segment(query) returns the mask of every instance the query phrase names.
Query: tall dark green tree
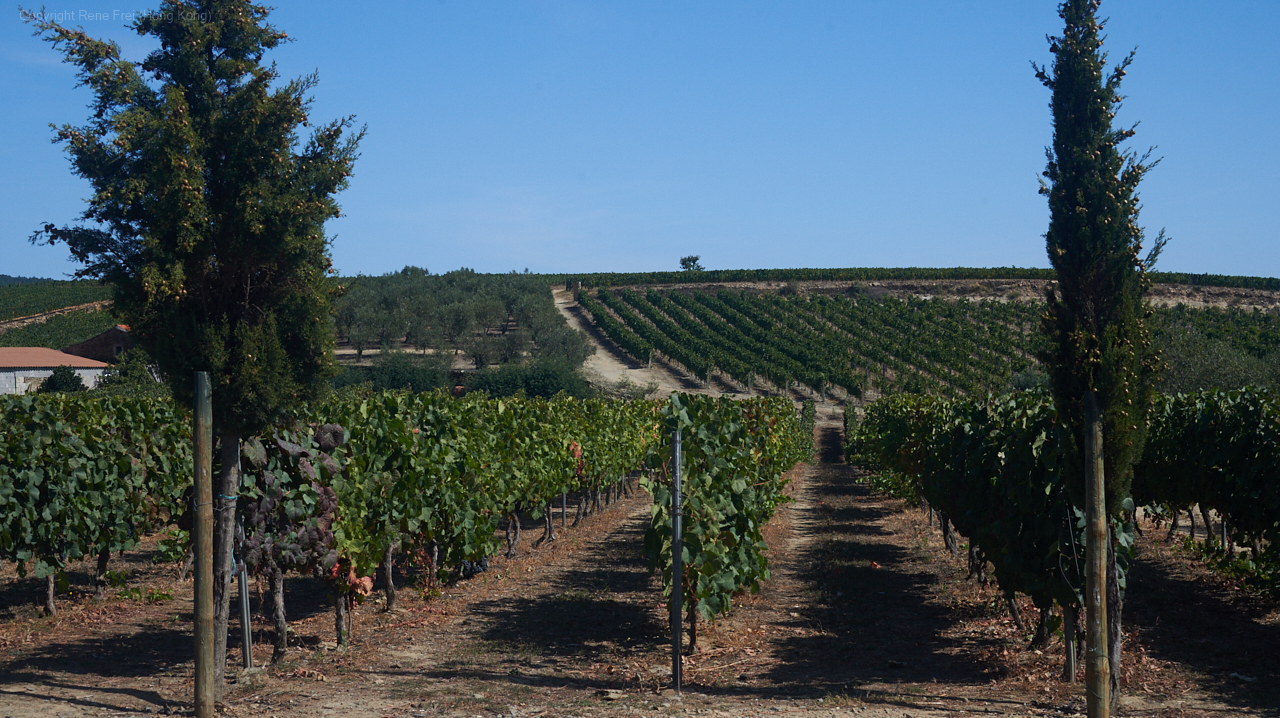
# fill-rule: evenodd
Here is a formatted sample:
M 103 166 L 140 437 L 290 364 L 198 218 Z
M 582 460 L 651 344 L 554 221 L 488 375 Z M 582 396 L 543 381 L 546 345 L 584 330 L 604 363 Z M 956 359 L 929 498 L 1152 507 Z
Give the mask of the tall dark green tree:
M 220 445 L 216 493 L 224 498 L 237 495 L 240 436 L 262 429 L 283 411 L 317 396 L 333 373 L 329 242 L 323 224 L 340 213 L 333 196 L 347 184 L 363 130 L 352 132 L 351 117 L 316 126 L 304 140 L 300 128 L 309 126 L 310 92 L 317 82 L 315 75 L 282 83 L 273 65 L 263 65 L 263 53 L 287 41 L 286 34 L 268 23 L 268 8 L 241 0 L 165 0 L 157 10 L 138 16 L 131 28 L 160 44 L 143 62 L 125 60 L 115 42 L 98 40 L 27 10 L 26 19 L 78 69 L 80 81 L 93 92 L 92 113 L 86 125 L 57 127 L 57 140 L 65 144 L 75 173 L 89 181 L 94 191 L 77 226 L 47 226 L 31 238 L 34 242 L 65 243 L 82 266 L 78 276 L 101 278 L 113 287 L 116 312 L 169 379 L 176 400 L 191 402 L 193 371 L 210 371 L 214 389 L 213 418 Z M 225 662 L 235 499 L 218 498 L 215 509 L 215 662 L 220 674 Z
M 1133 464 L 1141 455 L 1159 360 L 1143 321 L 1150 313 L 1144 295 L 1151 283 L 1146 274 L 1165 242 L 1162 232 L 1145 259 L 1140 257 L 1144 232 L 1138 224 L 1138 183 L 1155 162 L 1120 149 L 1135 129 L 1114 129 L 1111 124 L 1122 99 L 1118 90 L 1134 53 L 1107 69 L 1097 0 L 1066 0 L 1058 10 L 1065 24 L 1062 36 L 1048 38 L 1054 58 L 1052 69 L 1035 67 L 1037 77 L 1052 90 L 1053 142 L 1040 192 L 1048 197 L 1051 224 L 1045 236 L 1049 258 L 1057 274 L 1057 287 L 1049 287 L 1042 328 L 1050 341 L 1040 357 L 1047 367 L 1058 410 L 1077 448 L 1068 472 L 1076 502 L 1087 507 L 1089 534 L 1086 606 L 1088 613 L 1089 652 L 1086 665 L 1090 716 L 1105 715 L 1118 698 L 1121 606 L 1112 522 L 1129 496 Z

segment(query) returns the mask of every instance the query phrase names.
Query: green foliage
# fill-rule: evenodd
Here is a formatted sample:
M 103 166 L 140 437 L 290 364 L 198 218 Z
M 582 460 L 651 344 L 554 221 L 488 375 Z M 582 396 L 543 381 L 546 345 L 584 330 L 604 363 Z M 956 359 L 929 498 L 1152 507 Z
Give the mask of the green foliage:
M 1010 388 L 1017 391 L 1047 387 L 1048 381 L 1048 376 L 1041 369 L 1032 367 L 1024 370 L 1013 375 L 1010 380 Z
M 110 299 L 110 289 L 98 282 L 82 281 L 27 280 L 19 283 L 0 282 L 0 321 L 44 313 L 68 307 Z
M 869 385 L 884 393 L 923 393 L 949 397 L 1034 388 L 1049 381 L 1043 367 L 1032 358 L 1047 345 L 1036 329 L 1044 305 L 1020 302 L 884 298 L 880 301 L 817 294 L 789 298 L 724 290 L 713 296 L 699 291 L 582 290 L 578 301 L 612 343 L 643 364 L 655 350 L 681 364 L 698 379 L 711 369 L 752 387 L 796 381 L 821 396 L 824 388 L 837 385 L 857 397 Z M 1168 391 L 1206 388 L 1194 382 L 1215 381 L 1219 386 L 1270 385 L 1280 371 L 1280 316 L 1252 310 L 1172 307 L 1154 310 L 1155 344 L 1164 347 L 1169 370 L 1162 387 Z M 1176 378 L 1188 375 L 1201 378 L 1186 381 Z
M 81 377 L 69 366 L 62 365 L 54 368 L 51 375 L 43 381 L 37 391 L 42 394 L 59 393 L 72 393 L 83 392 L 88 390 Z
M 922 493 L 918 478 L 923 470 L 927 449 L 924 442 L 938 416 L 937 400 L 933 397 L 909 394 L 899 394 L 883 398 L 865 407 L 865 414 L 861 419 L 847 407 L 844 418 L 845 438 L 844 452 L 848 463 L 861 465 L 875 472 L 872 486 L 878 491 L 917 503 Z
M 45 278 L 14 276 L 4 274 L 0 274 L 0 286 L 19 284 L 29 284 L 49 282 L 53 281 Z
M 493 553 L 497 522 L 519 506 L 535 514 L 561 491 L 601 488 L 641 467 L 655 440 L 654 403 L 558 397 L 493 399 L 479 395 L 456 400 L 446 394 L 364 393 L 335 394 L 298 423 L 278 426 L 243 443 L 245 476 L 240 505 L 245 517 L 247 558 L 254 572 L 266 571 L 272 562 L 280 569 L 315 573 L 340 589 L 356 578 L 370 575 L 389 544 L 422 545 L 436 540 L 442 547 L 442 568 Z M 68 561 L 133 547 L 142 533 L 171 524 L 185 508 L 184 492 L 190 484 L 190 417 L 175 411 L 171 401 L 83 395 L 16 396 L 0 401 L 0 493 L 0 558 L 16 561 L 22 573 L 33 567 L 38 578 L 55 573 Z M 179 530 L 161 542 L 165 560 L 181 560 L 187 537 Z
M 1037 317 L 1036 307 L 1020 303 L 887 299 L 881 302 L 824 296 L 782 298 L 778 296 L 721 290 L 714 296 L 698 291 L 640 292 L 601 289 L 593 296 L 584 289 L 578 300 L 611 340 L 638 360 L 656 349 L 700 379 L 717 370 L 743 385 L 760 386 L 766 381 L 780 390 L 797 381 L 821 398 L 834 386 L 857 398 L 869 383 L 888 393 L 911 390 L 945 395 L 976 394 L 1007 386 L 1011 373 L 1027 367 L 1038 340 L 1029 332 Z
M 1077 502 L 1083 504 L 1084 486 L 1083 452 L 1086 423 L 1086 400 L 1095 400 L 1101 414 L 1107 511 L 1114 516 L 1128 492 L 1133 463 L 1141 456 L 1148 412 L 1155 397 L 1154 383 L 1159 366 L 1144 319 L 1147 310 L 1143 297 L 1152 280 L 1145 273 L 1165 243 L 1162 232 L 1145 262 L 1139 258 L 1144 232 L 1138 225 L 1138 183 L 1154 164 L 1119 147 L 1135 133 L 1132 129 L 1116 130 L 1110 125 L 1120 100 L 1119 88 L 1133 54 L 1113 66 L 1104 81 L 1105 57 L 1096 0 L 1066 0 L 1059 11 L 1066 24 L 1061 37 L 1049 38 L 1055 59 L 1052 72 L 1037 67 L 1037 77 L 1051 90 L 1054 136 L 1041 193 L 1048 197 L 1050 224 L 1045 236 L 1048 255 L 1059 282 L 1046 293 L 1048 305 L 1041 327 L 1049 342 L 1039 355 L 1048 372 L 1057 408 L 1078 449 L 1065 452 L 1067 470 Z
M 471 391 L 482 391 L 497 397 L 514 395 L 520 393 L 533 397 L 550 398 L 562 392 L 572 397 L 589 398 L 595 392 L 569 361 L 549 356 L 526 365 L 508 364 L 473 374 L 468 377 L 466 385 Z
M 694 273 L 686 271 L 619 273 L 555 274 L 540 276 L 548 283 L 568 286 L 579 282 L 584 287 L 605 287 L 682 284 L 693 281 L 710 283 L 814 281 L 867 282 L 890 280 L 1018 280 L 1054 280 L 1055 274 L 1053 269 L 999 268 L 818 268 L 713 270 Z M 1187 285 L 1262 289 L 1272 291 L 1280 290 L 1280 278 L 1273 278 L 1162 272 L 1151 272 L 1153 282 Z
M 335 289 L 324 277 L 331 267 L 323 224 L 340 213 L 332 196 L 346 185 L 361 133 L 344 137 L 351 118 L 317 126 L 309 140 L 300 139 L 297 128 L 307 125 L 315 75 L 276 86 L 275 66 L 261 64 L 262 54 L 285 41 L 285 35 L 266 22 L 267 9 L 242 0 L 209 2 L 169 2 L 162 13 L 139 13 L 132 27 L 159 46 L 141 64 L 124 60 L 116 43 L 97 40 L 26 10 L 23 16 L 78 69 L 80 81 L 94 93 L 94 114 L 85 126 L 63 125 L 58 131 L 78 174 L 94 188 L 80 226 L 58 228 L 48 224 L 32 241 L 66 242 L 74 258 L 86 265 L 77 275 L 102 279 L 114 286 L 115 311 L 163 370 L 180 402 L 189 403 L 193 371 L 211 371 L 214 385 L 214 423 L 223 431 L 260 430 L 284 408 L 318 396 L 331 373 L 330 299 Z
M 814 433 L 816 429 L 816 404 L 811 400 L 805 400 L 802 405 L 799 421 L 799 430 L 806 462 L 813 462 L 815 453 Z
M 1209 307 L 1193 308 L 1180 305 L 1159 310 L 1152 316 L 1153 337 L 1160 350 L 1165 369 L 1159 386 L 1164 393 L 1194 392 L 1213 389 L 1231 390 L 1253 385 L 1280 388 L 1280 314 L 1253 309 Z
M 682 421 L 689 438 L 689 481 L 690 551 L 700 576 L 689 585 L 700 611 L 709 616 L 727 610 L 732 592 L 757 585 L 768 576 L 759 530 L 783 498 L 783 473 L 812 450 L 790 401 L 775 399 L 742 402 L 683 396 L 678 414 L 666 403 L 596 399 L 468 396 L 457 400 L 444 393 L 370 392 L 366 389 L 335 394 L 293 422 L 243 442 L 244 481 L 239 505 L 245 516 L 246 560 L 257 574 L 277 568 L 319 575 L 341 592 L 372 573 L 388 546 L 420 547 L 434 541 L 442 549 L 439 570 L 481 558 L 495 551 L 497 522 L 519 507 L 537 516 L 553 497 L 569 490 L 598 490 L 649 464 L 659 466 L 670 449 L 660 408 L 666 406 L 666 422 Z M 131 398 L 56 395 L 14 397 L 0 402 L 0 421 L 8 428 L 0 438 L 0 556 L 41 577 L 56 573 L 65 562 L 132 547 L 142 533 L 171 523 L 184 508 L 190 468 L 190 417 L 175 411 L 172 402 Z M 161 544 L 167 560 L 180 560 L 187 537 L 175 531 Z M 646 540 L 660 566 L 669 564 L 670 524 L 665 559 L 660 538 Z M 655 505 L 654 535 L 661 534 L 666 509 Z M 130 599 L 162 600 L 166 597 L 129 594 Z M 657 492 L 664 478 L 649 484 Z
M 163 538 L 159 541 L 156 554 L 153 558 L 153 563 L 176 563 L 184 560 L 188 548 L 191 544 L 190 532 L 179 528 L 171 528 L 166 530 Z
M 135 347 L 116 357 L 116 361 L 104 374 L 98 386 L 94 391 L 96 395 L 106 395 L 130 397 L 141 399 L 159 399 L 171 397 L 168 385 L 156 379 L 155 374 L 157 370 L 146 351 L 140 347 Z
M 1224 546 L 1214 538 L 1198 543 L 1192 536 L 1188 535 L 1183 538 L 1181 548 L 1188 553 L 1208 561 L 1213 568 L 1220 573 L 1241 579 L 1244 583 L 1280 599 L 1280 551 L 1270 550 L 1256 553 L 1252 550 L 1239 552 L 1230 547 Z
M 644 363 L 650 360 L 653 350 L 652 345 L 638 335 L 624 323 L 617 319 L 591 297 L 588 292 L 583 291 L 578 294 L 577 300 L 590 316 L 592 320 L 617 347 L 631 356 L 636 362 Z
M 861 423 L 846 419 L 852 430 L 847 451 L 851 458 L 877 471 L 906 498 L 912 489 L 943 513 L 975 546 L 982 560 L 990 561 L 1002 591 L 1011 597 L 1015 592 L 1029 595 L 1039 607 L 1080 604 L 1084 581 L 1079 569 L 1084 555 L 1083 512 L 1071 500 L 1061 468 L 1068 443 L 1049 394 L 1042 390 L 1029 390 L 1007 395 L 945 402 L 926 397 L 902 395 L 882 399 L 869 406 Z M 1132 546 L 1133 526 L 1116 522 L 1117 558 L 1122 588 Z
M 416 355 L 397 350 L 387 350 L 378 355 L 371 366 L 346 366 L 334 380 L 333 385 L 335 389 L 367 383 L 371 385 L 372 391 L 405 390 L 416 392 L 430 391 L 447 385 L 449 380 L 448 357 Z
M 727 364 L 726 369 L 731 375 L 740 374 L 743 370 L 737 358 L 718 352 L 694 333 L 671 319 L 655 302 L 662 303 L 662 297 L 651 291 L 644 296 L 630 289 L 624 289 L 619 293 L 622 300 L 652 324 L 655 328 L 649 340 L 670 358 L 682 364 L 693 376 L 704 379 L 719 364 Z
M 172 402 L 96 396 L 92 393 L 32 395 L 0 398 L 0 474 L 0 558 L 16 561 L 20 572 L 33 568 L 39 578 L 59 571 L 66 563 L 107 551 L 132 549 L 141 534 L 169 523 L 181 510 L 182 491 L 190 484 L 190 417 L 176 410 Z
M 1070 443 L 1047 392 L 1031 390 L 979 400 L 940 401 L 934 398 L 903 395 L 885 398 L 868 406 L 861 422 L 849 411 L 845 418 L 848 459 L 877 471 L 886 484 L 908 499 L 915 491 L 948 516 L 992 564 L 1003 591 L 1029 594 L 1041 608 L 1053 599 L 1064 605 L 1075 601 L 1083 581 L 1075 568 L 1083 555 L 1083 513 L 1072 500 L 1061 469 Z M 1280 490 L 1274 478 L 1280 471 L 1280 399 L 1264 389 L 1163 396 L 1152 415 L 1146 449 L 1135 469 L 1132 499 L 1121 504 L 1129 512 L 1135 504 L 1179 509 L 1198 504 L 1225 516 L 1237 545 L 1262 547 L 1243 556 L 1218 556 L 1223 567 L 1270 591 L 1280 591 Z M 1132 544 L 1133 525 L 1113 520 L 1122 582 Z
M 597 351 L 595 345 L 586 334 L 562 324 L 543 332 L 537 340 L 531 353 L 534 358 L 539 359 L 553 358 L 566 363 L 575 370 Z M 508 357 L 514 359 L 515 355 L 509 352 Z
M 1146 450 L 1135 470 L 1133 496 L 1135 503 L 1179 509 L 1197 504 L 1225 516 L 1237 544 L 1250 545 L 1256 541 L 1266 548 L 1261 556 L 1252 556 L 1259 567 L 1270 566 L 1271 576 L 1280 564 L 1280 483 L 1275 478 L 1280 475 L 1280 398 L 1273 392 L 1253 388 L 1236 391 L 1212 391 L 1162 397 L 1154 410 Z M 1272 584 L 1272 590 L 1280 590 L 1280 584 Z
M 679 426 L 683 435 L 682 499 L 684 584 L 680 587 L 687 607 L 707 621 L 730 610 L 734 593 L 749 589 L 754 593 L 769 575 L 762 529 L 779 505 L 789 499 L 782 493 L 787 483 L 783 474 L 808 456 L 809 446 L 791 402 L 781 398 L 738 400 L 676 393 L 660 410 L 660 432 L 648 462 L 657 472 L 642 482 L 653 497 L 652 522 L 645 536 L 645 549 L 653 568 L 661 573 L 665 595 L 673 591 L 671 501 L 672 433 Z
M 306 484 L 332 488 L 337 502 L 332 527 L 338 562 L 358 576 L 370 575 L 388 545 L 423 546 L 433 541 L 441 548 L 441 568 L 479 559 L 496 551 L 495 531 L 498 521 L 521 505 L 537 515 L 550 499 L 564 491 L 603 487 L 639 467 L 653 441 L 645 419 L 651 413 L 650 404 L 595 400 L 520 398 L 494 399 L 474 394 L 458 401 L 439 391 L 431 394 L 382 393 L 361 399 L 332 400 L 316 411 L 344 428 L 350 439 L 332 454 L 342 472 L 306 469 L 326 465 L 305 442 L 297 442 L 297 469 L 272 469 L 276 480 L 297 487 Z
M 96 311 L 77 311 L 50 317 L 46 320 L 7 330 L 0 333 L 0 346 L 11 347 L 42 347 L 61 350 L 69 346 L 89 339 L 115 326 L 116 321 L 108 311 L 98 310 Z
M 1159 333 L 1195 332 L 1210 340 L 1224 342 L 1234 349 L 1243 351 L 1257 358 L 1263 358 L 1273 355 L 1280 350 L 1280 313 L 1273 309 L 1265 312 L 1258 308 L 1218 307 L 1191 308 L 1182 304 L 1157 310 L 1152 321 L 1153 329 Z
M 865 461 L 859 461 L 859 447 L 855 440 L 856 436 L 856 429 L 860 421 L 855 404 L 848 404 L 842 409 L 842 430 L 843 441 L 842 452 L 848 464 L 862 463 L 868 465 Z
M 1280 350 L 1274 350 L 1269 357 L 1260 358 L 1221 339 L 1210 339 L 1193 327 L 1180 331 L 1156 332 L 1155 341 L 1160 350 L 1164 371 L 1160 379 L 1160 389 L 1166 394 L 1189 393 L 1215 389 L 1228 390 L 1241 389 L 1248 386 L 1280 388 Z
M 544 357 L 557 356 L 578 368 L 594 350 L 594 345 L 582 333 L 571 329 L 554 304 L 546 279 L 530 274 L 479 274 L 466 268 L 437 276 L 417 267 L 406 267 L 400 271 L 377 277 L 362 276 L 346 280 L 346 292 L 337 303 L 337 332 L 362 356 L 365 349 L 377 346 L 407 346 L 423 351 L 434 348 L 440 355 L 464 352 L 478 370 L 492 364 L 522 363 Z
M 700 263 L 700 256 L 696 255 L 690 255 L 681 258 L 680 261 L 681 270 L 685 272 L 702 272 L 706 270 Z

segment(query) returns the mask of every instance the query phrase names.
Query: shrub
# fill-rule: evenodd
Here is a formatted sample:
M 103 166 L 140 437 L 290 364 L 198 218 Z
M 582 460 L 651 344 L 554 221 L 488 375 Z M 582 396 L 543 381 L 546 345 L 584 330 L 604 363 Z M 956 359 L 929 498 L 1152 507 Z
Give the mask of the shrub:
M 81 377 L 70 367 L 65 365 L 54 368 L 53 373 L 39 386 L 38 393 L 66 393 L 83 392 L 87 389 Z

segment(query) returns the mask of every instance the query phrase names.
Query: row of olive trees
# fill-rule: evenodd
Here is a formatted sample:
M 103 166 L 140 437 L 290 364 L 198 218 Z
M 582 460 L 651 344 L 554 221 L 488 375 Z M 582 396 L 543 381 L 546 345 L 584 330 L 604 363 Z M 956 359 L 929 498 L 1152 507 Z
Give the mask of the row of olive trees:
M 1161 321 L 1152 322 L 1152 343 L 1159 351 L 1163 369 L 1156 385 L 1160 393 L 1172 395 L 1214 390 L 1236 390 L 1248 387 L 1263 387 L 1280 392 L 1280 348 L 1260 355 L 1228 341 L 1211 337 L 1193 327 Z M 1012 376 L 1009 385 L 1010 389 L 1021 390 L 1046 384 L 1048 379 L 1040 363 Z
M 406 347 L 425 354 L 464 354 L 477 369 L 496 364 L 518 363 L 551 355 L 563 359 L 576 369 L 595 349 L 583 334 L 570 328 L 555 307 L 547 283 L 530 274 L 481 275 L 466 269 L 436 275 L 412 266 L 400 271 L 378 277 L 358 277 L 351 281 L 344 296 L 337 302 L 337 334 L 351 344 L 361 359 L 365 350 L 375 347 Z
M 1235 346 L 1229 342 L 1208 337 L 1193 328 L 1177 328 L 1170 330 L 1159 328 L 1152 334 L 1156 345 L 1160 348 L 1164 369 L 1159 386 L 1161 392 L 1166 394 L 1189 393 L 1213 389 L 1232 390 L 1252 386 L 1280 390 L 1280 349 L 1261 356 Z
M 1232 390 L 1250 386 L 1280 389 L 1280 317 L 1273 311 L 1227 307 L 1193 308 L 1179 305 L 1156 310 L 1151 316 L 1152 339 L 1159 350 L 1165 368 L 1158 388 L 1165 394 L 1188 393 L 1215 389 Z

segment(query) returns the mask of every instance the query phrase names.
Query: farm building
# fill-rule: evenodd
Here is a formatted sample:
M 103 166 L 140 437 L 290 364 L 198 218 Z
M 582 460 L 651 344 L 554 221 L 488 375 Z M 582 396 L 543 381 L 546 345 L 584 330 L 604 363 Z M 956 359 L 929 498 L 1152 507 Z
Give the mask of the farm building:
M 98 384 L 103 373 L 109 367 L 107 363 L 73 355 L 52 349 L 37 347 L 0 347 L 0 394 L 24 394 L 34 390 L 59 366 L 69 366 L 80 376 L 86 387 L 93 388 Z
M 119 355 L 133 347 L 133 343 L 126 325 L 117 325 L 88 340 L 66 347 L 62 351 L 68 354 L 104 362 L 114 362 Z

